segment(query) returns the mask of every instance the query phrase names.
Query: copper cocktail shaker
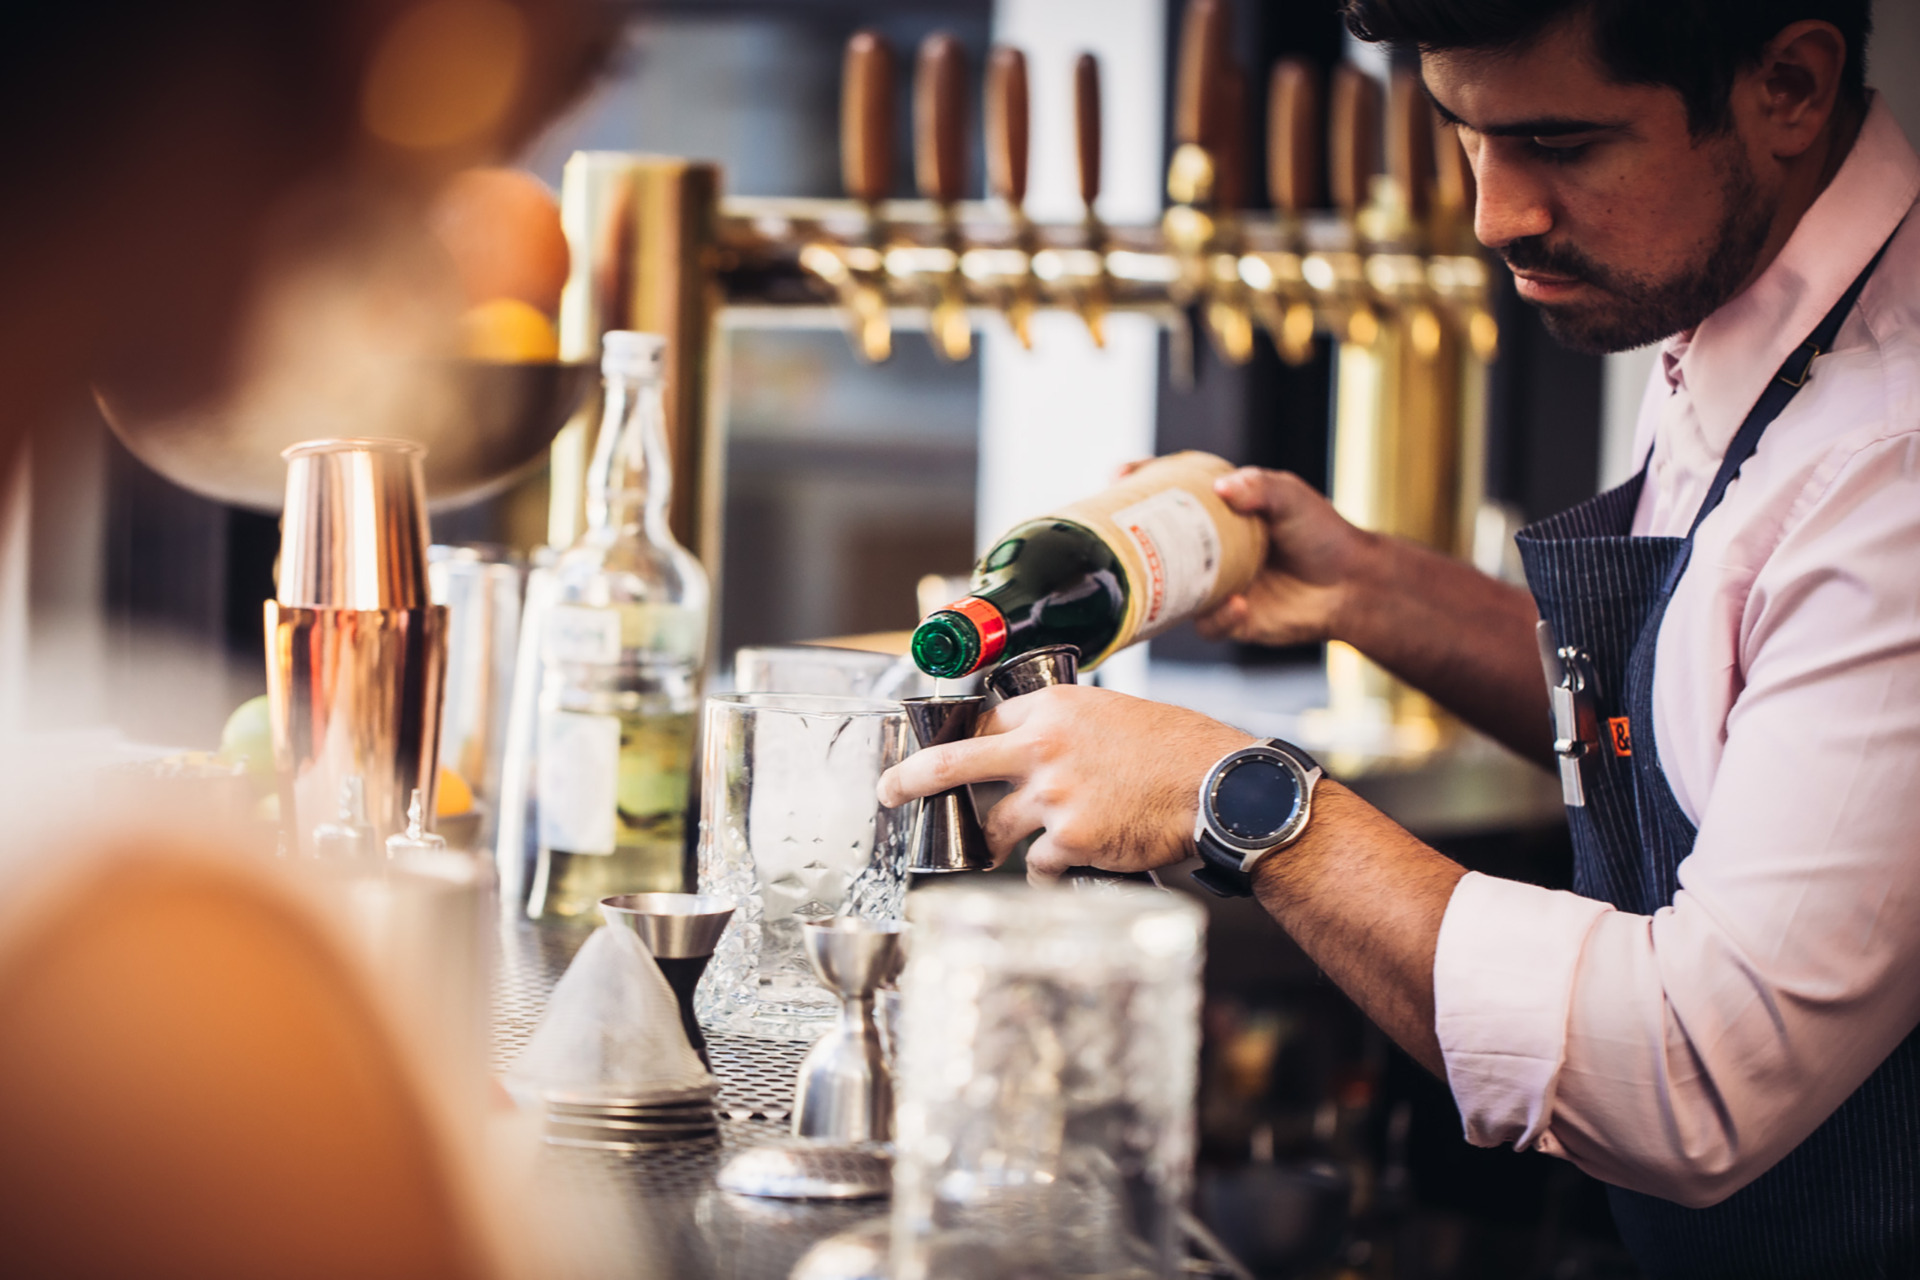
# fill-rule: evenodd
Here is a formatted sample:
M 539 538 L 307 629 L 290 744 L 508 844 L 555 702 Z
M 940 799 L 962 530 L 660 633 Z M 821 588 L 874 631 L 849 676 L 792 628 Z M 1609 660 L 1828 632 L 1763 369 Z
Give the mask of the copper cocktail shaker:
M 405 828 L 408 799 L 417 787 L 433 813 L 446 655 L 447 609 L 430 603 L 426 561 L 428 535 L 420 445 L 398 440 L 344 439 L 306 442 L 285 450 L 289 465 L 276 598 L 265 605 L 268 684 L 276 766 L 288 850 L 312 855 L 342 843 L 315 840 L 315 829 L 359 822 L 373 829 L 362 857 L 380 858 L 387 837 Z M 357 794 L 364 801 L 364 813 L 343 813 L 343 798 Z

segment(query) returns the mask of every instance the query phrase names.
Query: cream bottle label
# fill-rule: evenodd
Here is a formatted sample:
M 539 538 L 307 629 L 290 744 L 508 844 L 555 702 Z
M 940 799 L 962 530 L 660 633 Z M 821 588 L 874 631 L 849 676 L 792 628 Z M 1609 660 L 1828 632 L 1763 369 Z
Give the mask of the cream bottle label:
M 548 612 L 545 627 L 543 657 L 549 661 L 573 663 L 611 664 L 620 661 L 622 642 L 621 610 L 574 605 L 555 605 Z
M 683 606 L 635 603 L 613 606 L 555 605 L 548 612 L 545 627 L 543 657 L 548 661 L 582 664 L 610 665 L 621 661 L 624 650 L 691 657 L 698 654 L 705 638 L 705 619 L 701 611 Z
M 543 847 L 573 854 L 609 855 L 615 852 L 621 737 L 621 722 L 617 717 L 552 710 L 541 713 L 537 737 L 539 840 Z
M 1133 585 L 1144 594 L 1136 640 L 1149 639 L 1199 610 L 1214 591 L 1221 563 L 1221 541 L 1213 517 L 1195 496 L 1173 487 L 1113 512 L 1111 518 L 1133 544 L 1145 566 L 1145 580 Z

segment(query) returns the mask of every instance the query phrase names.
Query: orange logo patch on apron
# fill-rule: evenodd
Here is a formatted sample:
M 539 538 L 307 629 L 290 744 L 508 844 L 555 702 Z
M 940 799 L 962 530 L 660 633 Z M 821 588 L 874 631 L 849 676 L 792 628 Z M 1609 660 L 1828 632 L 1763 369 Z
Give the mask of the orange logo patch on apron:
M 1632 756 L 1630 722 L 1628 717 L 1615 717 L 1608 720 L 1609 732 L 1614 754 L 1619 757 L 1628 757 Z

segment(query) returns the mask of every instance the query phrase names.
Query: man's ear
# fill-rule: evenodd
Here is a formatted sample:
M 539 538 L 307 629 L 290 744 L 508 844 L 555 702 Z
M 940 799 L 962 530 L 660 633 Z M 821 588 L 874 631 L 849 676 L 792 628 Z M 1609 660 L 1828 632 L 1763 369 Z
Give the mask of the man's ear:
M 1784 27 L 1764 48 L 1757 66 L 1742 77 L 1734 92 L 1744 94 L 1774 156 L 1787 160 L 1806 152 L 1822 135 L 1837 108 L 1848 55 L 1846 39 L 1834 24 L 1816 20 L 1801 20 Z

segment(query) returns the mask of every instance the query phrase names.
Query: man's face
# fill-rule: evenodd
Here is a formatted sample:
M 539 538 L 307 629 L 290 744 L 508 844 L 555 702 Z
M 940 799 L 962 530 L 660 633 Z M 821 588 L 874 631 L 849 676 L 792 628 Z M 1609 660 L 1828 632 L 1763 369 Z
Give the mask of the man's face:
M 1586 19 L 1561 23 L 1518 51 L 1440 51 L 1422 56 L 1424 78 L 1443 115 L 1456 123 L 1479 184 L 1475 234 L 1513 269 L 1520 296 L 1539 309 L 1550 332 L 1569 348 L 1598 354 L 1642 346 L 1693 327 L 1747 284 L 1766 244 L 1779 203 L 1778 189 L 1766 189 L 1736 128 L 1697 139 L 1690 133 L 1684 101 L 1672 88 L 1612 83 L 1592 51 Z

